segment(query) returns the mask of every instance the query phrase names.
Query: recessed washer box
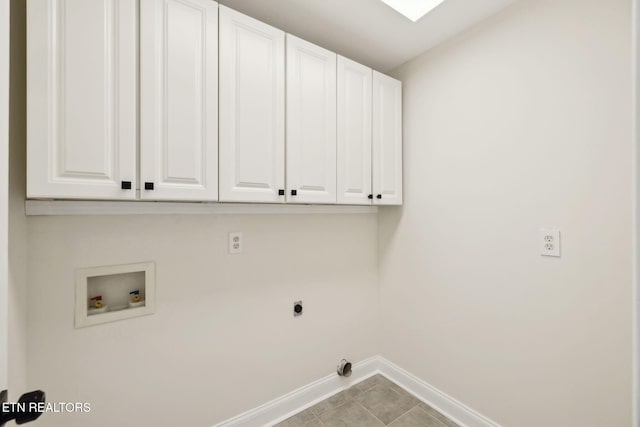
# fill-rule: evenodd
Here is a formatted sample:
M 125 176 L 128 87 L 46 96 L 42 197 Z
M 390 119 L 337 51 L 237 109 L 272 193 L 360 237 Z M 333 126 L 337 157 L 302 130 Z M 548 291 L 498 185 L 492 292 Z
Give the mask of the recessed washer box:
M 75 275 L 75 327 L 79 328 L 151 314 L 155 313 L 155 264 L 151 262 L 77 269 Z M 95 297 L 102 297 L 102 307 L 98 309 L 91 307 L 90 299 Z M 138 291 L 139 301 L 135 302 L 131 301 L 131 293 Z

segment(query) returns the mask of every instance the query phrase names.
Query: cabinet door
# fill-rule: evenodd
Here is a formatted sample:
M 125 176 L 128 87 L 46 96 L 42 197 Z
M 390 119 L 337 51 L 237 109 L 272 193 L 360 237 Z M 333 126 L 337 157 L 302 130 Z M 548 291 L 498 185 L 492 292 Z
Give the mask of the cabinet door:
M 337 201 L 341 204 L 359 204 L 368 205 L 372 203 L 370 198 L 372 182 L 371 168 L 372 162 L 372 69 L 338 55 L 337 72 Z
M 28 72 L 28 175 L 27 196 L 33 198 L 134 199 L 136 186 L 137 90 L 136 81 L 137 9 L 136 2 L 129 0 L 28 0 L 28 45 L 27 50 Z
M 284 32 L 226 7 L 220 6 L 220 177 L 220 200 L 246 202 L 284 202 L 285 198 L 279 191 L 284 192 L 285 82 L 285 36 Z
M 294 203 L 336 203 L 336 54 L 295 37 L 287 34 L 287 136 L 286 159 L 287 201 Z
M 374 205 L 402 205 L 402 85 L 400 81 L 374 71 L 373 76 L 373 181 Z
M 141 0 L 140 65 L 140 92 L 141 147 L 140 193 L 142 199 L 217 201 L 218 182 L 217 177 L 218 151 L 218 59 L 217 3 L 210 0 Z

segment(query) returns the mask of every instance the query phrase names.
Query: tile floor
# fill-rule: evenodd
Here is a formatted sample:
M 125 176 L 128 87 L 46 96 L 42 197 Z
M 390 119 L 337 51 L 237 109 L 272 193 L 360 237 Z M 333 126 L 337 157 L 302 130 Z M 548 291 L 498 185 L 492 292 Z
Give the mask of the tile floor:
M 375 427 L 381 426 L 402 427 L 457 427 L 458 425 L 451 421 L 428 405 L 420 401 L 381 375 L 376 375 L 319 403 L 276 425 L 275 427 Z

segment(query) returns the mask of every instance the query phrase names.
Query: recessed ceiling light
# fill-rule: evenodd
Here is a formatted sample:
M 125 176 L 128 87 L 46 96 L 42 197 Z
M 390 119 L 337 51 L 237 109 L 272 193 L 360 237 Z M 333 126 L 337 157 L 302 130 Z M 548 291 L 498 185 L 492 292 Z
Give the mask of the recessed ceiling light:
M 417 21 L 436 7 L 441 4 L 444 0 L 381 0 L 386 4 L 412 21 L 415 22 Z

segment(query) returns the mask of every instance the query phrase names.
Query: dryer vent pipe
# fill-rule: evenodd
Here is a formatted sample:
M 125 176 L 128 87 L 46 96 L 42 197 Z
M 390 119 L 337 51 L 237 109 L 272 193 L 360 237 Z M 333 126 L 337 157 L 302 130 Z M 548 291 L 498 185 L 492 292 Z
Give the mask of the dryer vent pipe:
M 345 359 L 342 359 L 339 364 L 337 368 L 337 374 L 341 376 L 348 377 L 351 375 L 352 371 L 352 364 Z

